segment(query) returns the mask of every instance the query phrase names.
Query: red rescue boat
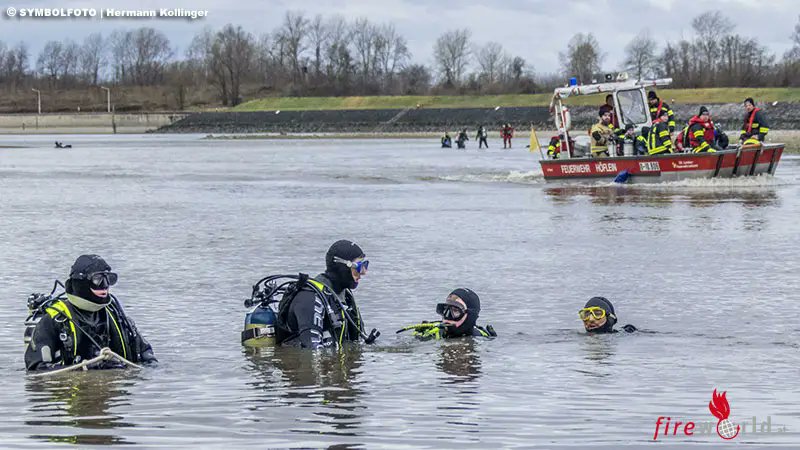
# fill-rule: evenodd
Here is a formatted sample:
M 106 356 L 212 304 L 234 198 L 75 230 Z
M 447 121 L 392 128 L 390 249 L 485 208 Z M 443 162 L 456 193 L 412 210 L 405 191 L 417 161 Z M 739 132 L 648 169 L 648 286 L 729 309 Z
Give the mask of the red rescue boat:
M 722 151 L 703 153 L 676 153 L 661 155 L 633 155 L 632 146 L 626 146 L 621 153 L 616 147 L 609 150 L 610 157 L 594 158 L 586 144 L 582 149 L 580 143 L 568 144 L 574 142 L 570 137 L 571 122 L 568 108 L 562 104 L 562 99 L 575 95 L 611 94 L 614 99 L 614 108 L 621 123 L 633 123 L 639 132 L 644 127 L 651 127 L 652 123 L 645 94 L 645 87 L 667 85 L 671 83 L 671 79 L 640 81 L 628 81 L 623 74 L 619 81 L 596 84 L 556 88 L 551 106 L 562 145 L 558 159 L 548 159 L 540 149 L 541 158 L 540 162 L 545 181 L 570 179 L 581 180 L 614 179 L 623 172 L 627 172 L 627 180 L 631 182 L 657 182 L 704 178 L 729 178 L 737 176 L 750 176 L 774 173 L 784 150 L 784 144 L 777 143 L 741 146 L 733 145 Z

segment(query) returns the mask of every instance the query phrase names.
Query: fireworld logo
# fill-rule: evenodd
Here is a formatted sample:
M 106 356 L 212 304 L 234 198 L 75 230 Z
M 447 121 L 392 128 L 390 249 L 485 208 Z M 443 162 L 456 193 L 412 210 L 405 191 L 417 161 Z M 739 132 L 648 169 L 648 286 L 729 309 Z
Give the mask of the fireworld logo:
M 718 394 L 715 388 L 709 403 L 709 410 L 713 416 L 717 419 L 716 432 L 719 437 L 725 440 L 731 440 L 737 437 L 742 429 L 740 424 L 734 425 L 730 419 L 730 415 L 731 409 L 726 397 L 726 392 Z M 674 421 L 669 417 L 660 416 L 657 420 L 653 440 L 657 440 L 659 435 L 668 436 L 677 436 L 680 430 L 685 436 L 694 436 L 696 424 L 692 421 L 683 422 L 681 421 Z M 753 430 L 755 433 L 755 416 L 753 419 Z M 708 427 L 704 427 L 702 431 L 710 431 Z
M 712 395 L 712 399 L 709 403 L 709 409 L 712 415 L 716 417 L 718 421 L 716 428 L 717 433 L 722 439 L 731 440 L 738 436 L 741 428 L 738 424 L 734 430 L 734 426 L 728 418 L 730 415 L 730 407 L 726 397 L 726 392 L 724 392 L 719 396 L 715 388 Z

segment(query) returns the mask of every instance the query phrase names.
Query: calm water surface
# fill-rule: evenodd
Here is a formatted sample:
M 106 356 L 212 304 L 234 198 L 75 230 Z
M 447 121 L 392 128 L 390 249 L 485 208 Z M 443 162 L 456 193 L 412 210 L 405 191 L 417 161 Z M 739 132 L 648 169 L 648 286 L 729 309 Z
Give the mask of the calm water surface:
M 738 443 L 779 446 L 800 443 L 798 356 L 800 158 L 785 156 L 775 177 L 635 186 L 545 184 L 533 155 L 523 149 L 457 152 L 437 149 L 435 140 L 211 141 L 195 136 L 59 136 L 76 147 L 68 151 L 51 149 L 53 137 L 3 137 L 3 145 L 26 145 L 24 149 L 0 149 L 0 295 L 5 326 L 0 328 L 0 440 L 2 447 L 127 444 L 131 447 L 213 448 L 282 447 L 502 448 L 563 445 L 598 448 L 651 443 L 658 416 L 716 424 L 707 407 L 714 388 L 727 391 L 733 422 L 748 424 Z M 89 252 L 103 255 L 121 276 L 115 291 L 153 346 L 162 364 L 154 370 L 76 374 L 47 379 L 28 378 L 23 369 L 22 331 L 28 293 L 48 290 L 54 278 L 64 279 L 76 255 Z M 327 247 L 340 237 L 356 240 L 371 259 L 370 272 L 356 291 L 366 323 L 384 332 L 376 345 L 351 348 L 339 355 L 297 351 L 244 352 L 238 340 L 251 284 L 268 273 L 320 272 Z M 492 323 L 500 336 L 493 341 L 419 342 L 393 332 L 406 324 L 434 318 L 434 304 L 457 286 L 469 286 L 482 296 L 481 323 Z M 594 294 L 612 299 L 622 324 L 633 323 L 648 333 L 584 336 L 576 312 Z M 662 446 L 723 443 L 714 433 L 660 437 Z M 772 433 L 752 432 L 752 417 L 769 422 Z

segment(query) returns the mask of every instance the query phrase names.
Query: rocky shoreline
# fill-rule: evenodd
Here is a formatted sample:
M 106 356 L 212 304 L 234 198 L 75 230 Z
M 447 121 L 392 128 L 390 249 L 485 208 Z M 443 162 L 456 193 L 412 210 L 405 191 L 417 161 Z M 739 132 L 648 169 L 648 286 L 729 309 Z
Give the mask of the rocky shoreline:
M 473 132 L 480 123 L 490 129 L 499 127 L 507 121 L 520 130 L 526 130 L 532 126 L 537 129 L 553 129 L 553 123 L 547 107 L 520 107 L 506 108 L 493 108 L 437 109 L 406 109 L 313 111 L 210 112 L 190 113 L 184 118 L 153 131 L 159 133 L 204 133 L 209 134 L 286 133 L 422 133 L 452 131 L 465 127 Z M 760 105 L 767 117 L 771 129 L 800 130 L 800 103 L 780 103 Z M 705 105 L 710 109 L 713 119 L 726 130 L 733 131 L 741 128 L 744 112 L 741 103 Z M 576 106 L 571 108 L 573 128 L 589 128 L 597 119 L 597 107 Z M 676 121 L 683 124 L 699 110 L 700 105 L 673 105 Z

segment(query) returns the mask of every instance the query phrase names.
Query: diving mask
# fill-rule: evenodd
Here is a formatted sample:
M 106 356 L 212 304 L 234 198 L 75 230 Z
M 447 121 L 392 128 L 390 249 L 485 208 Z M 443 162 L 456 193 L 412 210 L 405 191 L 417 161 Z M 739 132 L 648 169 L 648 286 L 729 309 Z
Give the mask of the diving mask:
M 350 268 L 354 268 L 359 274 L 363 274 L 367 272 L 368 268 L 369 262 L 368 260 L 354 261 L 349 261 L 336 256 L 334 256 L 333 259 L 334 262 L 344 264 Z
M 89 281 L 92 288 L 97 289 L 106 289 L 111 286 L 117 283 L 118 279 L 118 275 L 113 272 L 102 271 L 104 272 L 96 272 L 88 274 L 78 274 L 77 279 L 84 279 Z
M 466 309 L 459 303 L 453 300 L 448 299 L 446 302 L 437 304 L 436 310 L 437 314 L 441 315 L 445 320 L 458 321 L 466 314 Z
M 582 321 L 588 321 L 592 319 L 598 320 L 602 319 L 606 317 L 606 311 L 602 308 L 595 306 L 580 309 L 578 314 Z

